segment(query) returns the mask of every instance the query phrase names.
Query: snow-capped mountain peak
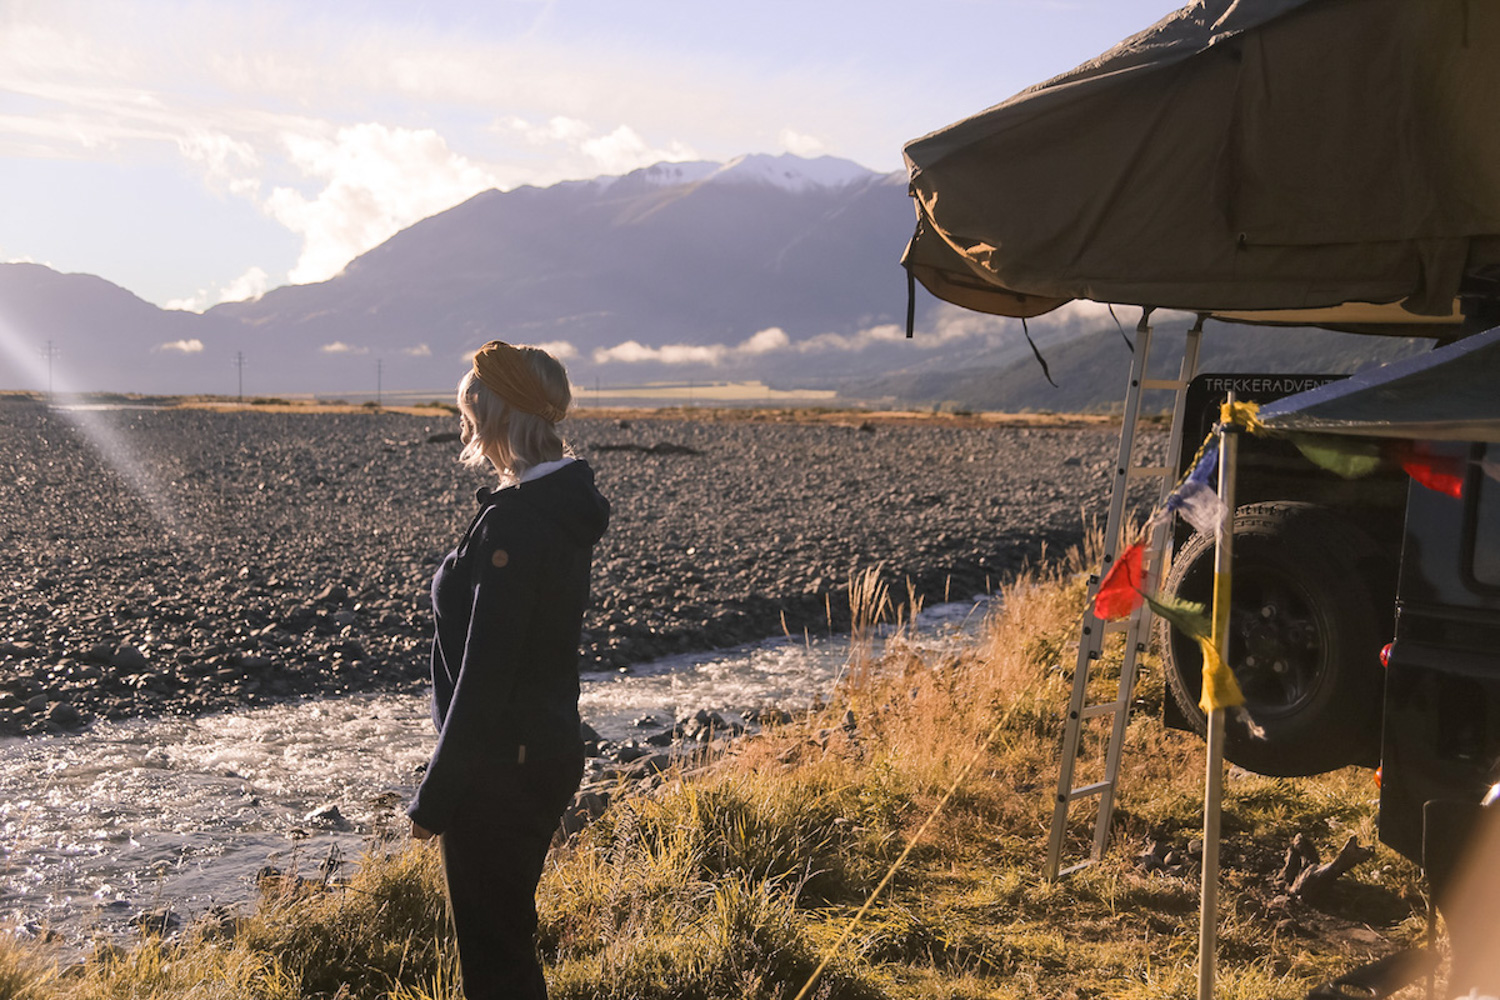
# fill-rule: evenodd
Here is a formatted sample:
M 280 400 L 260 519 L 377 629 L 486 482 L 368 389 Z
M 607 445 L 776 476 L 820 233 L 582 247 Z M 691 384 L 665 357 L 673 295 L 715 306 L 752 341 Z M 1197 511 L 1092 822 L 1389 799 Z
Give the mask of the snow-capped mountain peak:
M 734 158 L 712 173 L 707 179 L 710 183 L 741 183 L 764 184 L 798 192 L 820 187 L 839 187 L 875 176 L 874 172 L 852 161 L 830 156 L 805 158 L 786 153 L 775 156 L 768 154 L 749 154 Z
M 644 187 L 659 187 L 663 188 L 695 183 L 705 179 L 722 169 L 722 164 L 709 161 L 666 161 L 632 171 L 619 179 Z

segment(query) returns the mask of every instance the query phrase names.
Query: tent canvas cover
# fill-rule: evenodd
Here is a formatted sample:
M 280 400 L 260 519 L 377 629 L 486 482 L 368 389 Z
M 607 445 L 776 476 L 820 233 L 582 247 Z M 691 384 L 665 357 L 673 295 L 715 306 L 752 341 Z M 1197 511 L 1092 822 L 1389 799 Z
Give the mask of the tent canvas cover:
M 918 220 L 903 262 L 938 297 L 980 311 L 1023 317 L 1041 314 L 1074 298 L 1203 312 L 1228 320 L 1323 326 L 1359 332 L 1450 335 L 1457 330 L 1459 288 L 1500 281 L 1500 5 L 1481 0 L 1204 0 L 1172 14 L 1083 66 L 905 146 Z

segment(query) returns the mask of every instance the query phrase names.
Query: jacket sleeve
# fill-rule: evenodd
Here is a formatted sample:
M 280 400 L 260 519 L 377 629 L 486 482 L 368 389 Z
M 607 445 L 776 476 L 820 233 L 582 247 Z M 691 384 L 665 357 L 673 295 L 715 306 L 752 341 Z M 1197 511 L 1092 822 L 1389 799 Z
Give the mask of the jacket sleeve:
M 470 542 L 472 610 L 457 681 L 431 760 L 408 814 L 419 825 L 436 834 L 444 832 L 470 781 L 514 744 L 514 734 L 499 730 L 498 720 L 513 699 L 519 655 L 534 616 L 541 552 L 536 531 L 528 529 L 524 518 L 506 517 L 503 510 L 494 509 L 480 522 Z

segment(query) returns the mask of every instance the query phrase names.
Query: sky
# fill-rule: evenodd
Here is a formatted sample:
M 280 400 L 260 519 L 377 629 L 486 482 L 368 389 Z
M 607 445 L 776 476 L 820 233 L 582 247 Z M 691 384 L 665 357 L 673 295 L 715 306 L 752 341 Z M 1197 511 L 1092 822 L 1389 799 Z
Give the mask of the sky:
M 901 145 L 1084 62 L 1175 9 L 1174 0 L 740 0 L 436 0 L 0 0 L 0 259 L 99 275 L 162 307 L 200 310 L 285 284 L 324 280 L 401 229 L 484 190 L 617 174 L 666 160 L 726 160 L 747 153 L 837 155 L 881 172 L 902 169 Z

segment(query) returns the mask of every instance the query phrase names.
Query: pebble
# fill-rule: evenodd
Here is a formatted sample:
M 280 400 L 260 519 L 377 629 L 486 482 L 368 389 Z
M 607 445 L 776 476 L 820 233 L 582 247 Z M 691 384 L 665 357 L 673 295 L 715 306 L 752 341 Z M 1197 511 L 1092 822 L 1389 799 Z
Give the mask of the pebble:
M 130 410 L 90 412 L 126 450 L 104 457 L 75 418 L 21 397 L 0 397 L 0 526 L 6 587 L 0 590 L 0 735 L 65 729 L 98 717 L 217 711 L 310 694 L 425 690 L 431 629 L 429 588 L 434 567 L 468 524 L 483 475 L 458 465 L 454 422 L 449 416 Z M 848 630 L 850 576 L 877 565 L 896 596 L 906 597 L 906 580 L 927 603 L 969 597 L 1003 581 L 1028 562 L 1082 540 L 1082 512 L 1103 508 L 1118 434 L 1106 427 L 907 426 L 852 417 L 841 425 L 752 419 L 570 418 L 562 428 L 613 503 L 612 527 L 595 552 L 592 607 L 586 616 L 581 668 L 614 671 L 669 654 L 712 649 L 775 635 Z M 699 720 L 693 733 L 733 734 Z

